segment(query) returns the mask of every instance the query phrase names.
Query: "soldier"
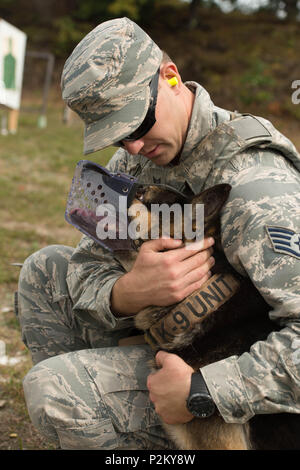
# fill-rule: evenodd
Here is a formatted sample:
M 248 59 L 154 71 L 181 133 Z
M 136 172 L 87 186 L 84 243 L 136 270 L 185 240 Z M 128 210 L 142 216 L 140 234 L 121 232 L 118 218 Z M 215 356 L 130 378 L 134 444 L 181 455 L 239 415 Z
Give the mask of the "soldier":
M 221 214 L 222 245 L 229 261 L 239 273 L 250 278 L 270 306 L 270 315 L 282 328 L 240 356 L 232 356 L 204 367 L 196 374 L 194 386 L 205 387 L 209 406 L 205 412 L 212 414 L 217 410 L 227 423 L 245 423 L 256 414 L 289 412 L 299 413 L 300 354 L 299 349 L 300 250 L 299 245 L 300 217 L 299 204 L 300 158 L 293 144 L 264 119 L 235 114 L 215 106 L 206 90 L 196 82 L 183 83 L 176 66 L 138 26 L 126 18 L 101 23 L 81 41 L 66 62 L 62 77 L 63 99 L 85 122 L 84 153 L 88 154 L 114 144 L 120 146 L 108 164 L 109 171 L 128 173 L 147 183 L 166 183 L 187 194 L 195 194 L 217 183 L 229 183 L 232 187 L 229 199 Z M 76 249 L 57 245 L 45 248 L 27 258 L 19 276 L 18 307 L 23 339 L 30 350 L 35 365 L 24 379 L 24 390 L 29 413 L 34 424 L 44 435 L 65 449 L 163 449 L 174 448 L 161 426 L 159 416 L 167 423 L 185 423 L 204 410 L 186 409 L 193 370 L 176 355 L 160 351 L 155 357 L 161 370 L 150 376 L 147 361 L 153 356 L 148 345 L 118 347 L 119 339 L 134 333 L 133 316 L 142 308 L 151 305 L 164 306 L 178 302 L 197 289 L 209 278 L 214 261 L 212 254 L 214 240 L 206 239 L 202 251 L 186 250 L 177 240 L 165 239 L 151 240 L 143 244 L 132 271 L 126 273 L 116 258 L 84 235 Z

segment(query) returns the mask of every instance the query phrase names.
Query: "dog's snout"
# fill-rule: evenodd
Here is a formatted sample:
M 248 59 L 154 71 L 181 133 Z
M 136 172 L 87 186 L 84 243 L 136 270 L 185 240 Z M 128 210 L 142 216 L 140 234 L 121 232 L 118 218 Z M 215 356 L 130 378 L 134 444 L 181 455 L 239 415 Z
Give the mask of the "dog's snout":
M 142 202 L 144 201 L 145 191 L 145 189 L 144 188 L 140 188 L 136 190 L 135 198 Z

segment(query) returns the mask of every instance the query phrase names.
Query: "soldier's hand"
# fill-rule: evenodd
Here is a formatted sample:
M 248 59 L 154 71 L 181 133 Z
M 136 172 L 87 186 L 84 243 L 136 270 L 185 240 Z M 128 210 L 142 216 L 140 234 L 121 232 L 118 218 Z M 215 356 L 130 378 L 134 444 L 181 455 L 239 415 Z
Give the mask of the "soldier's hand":
M 204 239 L 201 247 L 195 245 L 195 249 L 186 248 L 181 241 L 170 238 L 161 238 L 143 243 L 132 270 L 117 281 L 113 289 L 112 303 L 116 310 L 123 314 L 133 314 L 150 305 L 161 306 L 167 306 L 181 301 L 204 284 L 211 275 L 210 270 L 214 264 L 214 259 L 212 255 L 214 240 L 210 238 Z
M 213 240 L 206 239 L 203 244 L 203 248 L 196 250 L 186 249 L 180 241 L 172 239 L 162 239 L 152 240 L 143 244 L 133 268 L 131 274 L 138 286 L 139 293 L 144 299 L 145 305 L 167 306 L 179 302 L 196 290 L 208 279 L 214 260 L 211 256 Z
M 189 422 L 193 419 L 193 415 L 188 410 L 186 406 L 186 400 L 189 394 L 191 382 L 191 376 L 194 370 L 177 355 L 168 353 L 163 351 L 159 351 L 156 356 L 156 362 L 160 369 L 156 372 L 149 375 L 147 381 L 147 386 L 149 390 L 149 397 L 155 407 L 157 413 L 166 424 L 176 424 Z

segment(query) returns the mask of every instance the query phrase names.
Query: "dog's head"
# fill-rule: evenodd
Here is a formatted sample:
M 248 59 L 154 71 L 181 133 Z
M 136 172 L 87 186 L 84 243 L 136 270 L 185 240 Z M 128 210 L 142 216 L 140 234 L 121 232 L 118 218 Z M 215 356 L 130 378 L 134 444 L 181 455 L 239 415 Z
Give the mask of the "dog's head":
M 219 216 L 221 210 L 228 198 L 231 188 L 230 184 L 218 184 L 204 191 L 197 195 L 186 198 L 178 193 L 162 187 L 153 185 L 143 187 L 138 190 L 134 199 L 129 209 L 129 217 L 131 221 L 135 221 L 139 227 L 138 238 L 134 241 L 137 248 L 145 241 L 153 238 L 153 233 L 160 237 L 167 233 L 174 238 L 178 232 L 178 223 L 182 224 L 179 231 L 182 235 L 183 242 L 190 242 L 194 241 L 184 236 L 185 232 L 183 224 L 188 221 L 182 216 L 179 223 L 176 214 L 176 204 L 183 208 L 185 204 L 191 204 L 190 210 L 191 218 L 189 223 L 195 233 L 198 221 L 196 214 L 197 204 L 204 204 L 204 220 L 202 220 L 205 237 L 211 236 L 218 240 L 220 233 Z M 163 211 L 158 211 L 158 205 L 162 208 L 162 206 L 172 208 L 169 212 L 169 216 L 167 220 L 168 227 L 166 227 L 166 218 L 163 217 Z

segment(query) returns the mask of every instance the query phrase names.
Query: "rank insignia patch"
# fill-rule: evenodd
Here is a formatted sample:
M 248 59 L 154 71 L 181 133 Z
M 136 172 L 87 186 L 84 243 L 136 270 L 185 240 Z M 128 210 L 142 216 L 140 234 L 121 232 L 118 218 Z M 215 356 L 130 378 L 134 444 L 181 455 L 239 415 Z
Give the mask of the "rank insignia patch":
M 300 233 L 297 233 L 292 230 L 283 227 L 273 226 L 266 226 L 266 229 L 272 244 L 274 251 L 281 253 L 288 254 L 300 260 Z

